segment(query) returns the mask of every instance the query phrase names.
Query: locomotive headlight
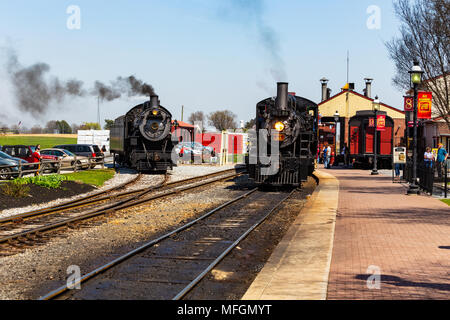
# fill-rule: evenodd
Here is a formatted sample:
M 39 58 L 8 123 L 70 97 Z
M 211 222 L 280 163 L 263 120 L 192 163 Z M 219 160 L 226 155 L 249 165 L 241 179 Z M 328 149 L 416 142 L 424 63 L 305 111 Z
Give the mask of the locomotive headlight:
M 285 125 L 281 122 L 279 121 L 275 123 L 275 129 L 279 132 L 283 131 L 285 127 Z
M 158 114 L 159 113 L 157 109 L 153 109 L 155 110 L 152 110 L 152 114 L 153 116 L 157 116 Z

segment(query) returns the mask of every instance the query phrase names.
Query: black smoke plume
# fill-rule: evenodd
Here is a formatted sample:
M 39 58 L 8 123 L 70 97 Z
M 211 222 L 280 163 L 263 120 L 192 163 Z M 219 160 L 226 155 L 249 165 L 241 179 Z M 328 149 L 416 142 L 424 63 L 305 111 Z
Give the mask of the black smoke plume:
M 94 96 L 98 96 L 101 101 L 112 101 L 121 97 L 122 95 L 127 94 L 128 97 L 143 96 L 150 96 L 155 94 L 154 88 L 150 85 L 136 78 L 136 77 L 132 75 L 127 77 L 117 77 L 116 81 L 111 81 L 109 86 L 99 81 L 96 80 L 94 88 L 90 93 Z
M 129 97 L 134 96 L 150 96 L 155 94 L 154 88 L 150 85 L 138 79 L 134 76 L 133 75 L 125 78 L 119 77 L 117 79 L 117 83 L 123 87 L 127 92 Z
M 265 22 L 263 18 L 265 11 L 264 0 L 231 0 L 227 3 L 231 6 L 232 12 L 227 12 L 227 10 L 221 10 L 220 15 L 228 20 L 239 19 L 239 23 L 249 24 L 253 24 L 256 28 L 261 46 L 265 49 L 271 61 L 270 72 L 275 81 L 287 81 L 287 75 L 284 61 L 280 54 L 281 48 L 280 41 L 277 33 L 273 28 Z
M 121 97 L 122 94 L 120 89 L 116 88 L 116 87 L 113 83 L 109 86 L 99 81 L 95 81 L 94 88 L 95 89 L 91 90 L 91 95 L 96 96 L 102 101 L 106 100 L 107 101 L 112 101 Z
M 38 117 L 46 113 L 52 101 L 61 102 L 68 96 L 77 97 L 82 97 L 85 93 L 82 89 L 83 82 L 75 80 L 63 81 L 54 76 L 46 76 L 50 70 L 50 66 L 45 63 L 37 63 L 27 67 L 24 67 L 19 63 L 17 55 L 13 50 L 9 50 L 9 56 L 7 68 L 18 104 L 20 110 L 31 114 Z
M 61 103 L 68 97 L 81 97 L 86 96 L 87 92 L 83 88 L 83 82 L 76 79 L 71 79 L 64 82 L 57 77 L 48 75 L 50 71 L 50 66 L 45 63 L 36 63 L 26 68 L 19 63 L 17 53 L 12 49 L 8 49 L 8 57 L 7 70 L 11 79 L 19 110 L 29 113 L 36 117 L 41 117 L 47 112 L 53 102 Z M 100 81 L 95 81 L 93 89 L 88 90 L 90 95 L 97 97 L 101 101 L 112 101 L 117 99 L 126 93 L 128 97 L 141 96 L 150 96 L 155 94 L 154 88 L 150 85 L 132 75 L 127 77 L 118 77 L 108 85 Z

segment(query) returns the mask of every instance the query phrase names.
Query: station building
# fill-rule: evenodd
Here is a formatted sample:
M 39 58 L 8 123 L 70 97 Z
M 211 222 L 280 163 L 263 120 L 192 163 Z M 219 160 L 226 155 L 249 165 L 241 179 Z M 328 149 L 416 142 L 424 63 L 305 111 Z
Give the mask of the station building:
M 339 154 L 344 144 L 349 146 L 349 120 L 356 115 L 356 111 L 372 110 L 374 100 L 371 96 L 371 84 L 373 79 L 365 78 L 365 88 L 362 93 L 355 92 L 353 83 L 347 83 L 337 95 L 330 96 L 331 90 L 327 87 L 328 79 L 322 77 L 321 81 L 322 85 L 322 100 L 319 104 L 319 114 L 321 118 L 321 127 L 319 130 L 319 143 L 321 151 L 325 142 L 334 147 L 336 140 L 336 151 Z M 392 118 L 394 122 L 394 139 L 393 143 L 396 145 L 403 142 L 405 127 L 405 113 L 404 111 L 381 102 L 379 111 L 385 111 L 386 115 Z M 335 126 L 335 114 L 339 119 Z M 337 129 L 337 138 L 335 141 L 336 127 Z

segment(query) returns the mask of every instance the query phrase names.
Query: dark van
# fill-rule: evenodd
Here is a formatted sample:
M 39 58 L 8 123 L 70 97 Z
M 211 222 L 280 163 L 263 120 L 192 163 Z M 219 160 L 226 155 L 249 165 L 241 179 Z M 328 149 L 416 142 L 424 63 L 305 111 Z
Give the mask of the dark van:
M 83 156 L 90 158 L 91 164 L 90 168 L 93 169 L 97 164 L 94 163 L 102 163 L 104 160 L 104 154 L 97 145 L 91 144 L 68 144 L 66 145 L 59 145 L 52 147 L 55 148 L 60 149 L 64 149 L 69 151 L 76 155 Z

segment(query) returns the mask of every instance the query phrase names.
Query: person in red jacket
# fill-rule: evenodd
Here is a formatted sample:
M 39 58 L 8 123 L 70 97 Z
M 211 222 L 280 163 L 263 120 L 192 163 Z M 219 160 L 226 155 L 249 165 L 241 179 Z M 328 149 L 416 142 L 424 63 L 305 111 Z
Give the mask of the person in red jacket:
M 38 165 L 37 172 L 36 171 L 35 176 L 39 175 L 40 169 L 40 164 L 41 159 L 40 152 L 40 145 L 37 145 L 35 149 L 35 150 L 32 155 L 33 163 L 39 163 Z

